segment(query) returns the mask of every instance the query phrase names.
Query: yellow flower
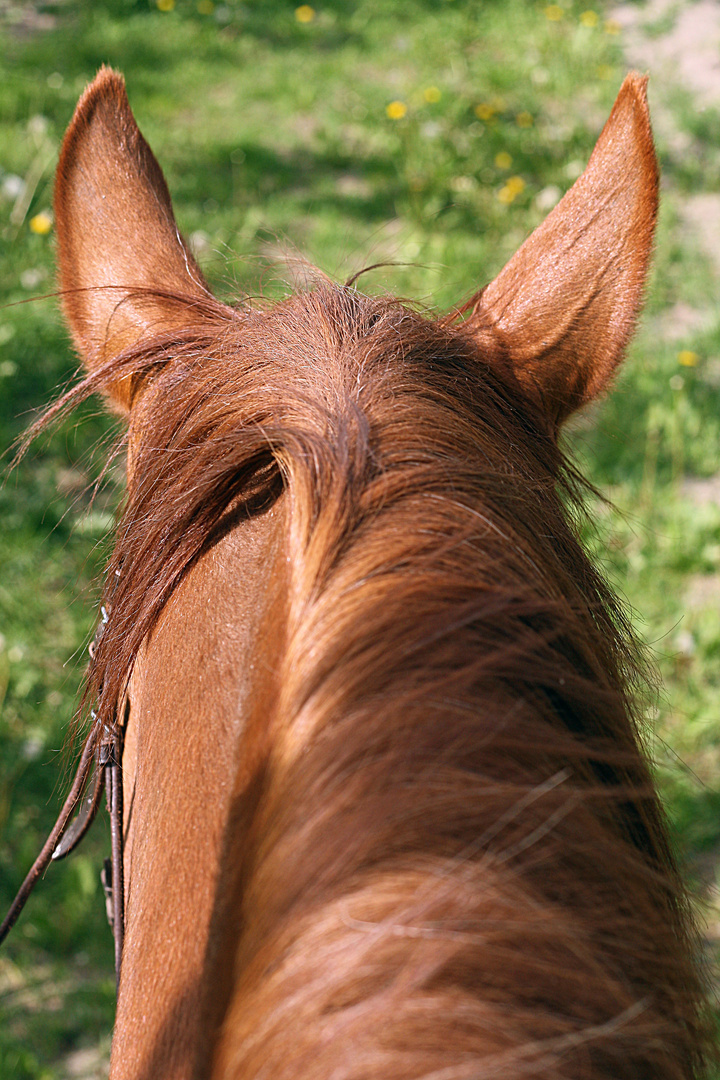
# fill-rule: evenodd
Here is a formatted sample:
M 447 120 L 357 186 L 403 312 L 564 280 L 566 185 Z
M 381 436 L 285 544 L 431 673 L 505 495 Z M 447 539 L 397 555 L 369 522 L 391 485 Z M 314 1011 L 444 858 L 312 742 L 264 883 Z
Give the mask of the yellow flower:
M 597 26 L 599 19 L 597 13 L 593 10 L 587 10 L 580 15 L 580 22 L 583 27 L 593 28 Z
M 512 203 L 518 195 L 519 195 L 525 190 L 525 184 L 521 177 L 514 176 L 509 178 L 503 187 L 498 193 L 498 198 L 503 204 L 508 205 Z
M 174 9 L 175 5 L 175 0 L 156 0 L 157 5 L 158 9 L 162 12 L 170 12 Z
M 505 151 L 500 151 L 495 157 L 495 164 L 498 169 L 506 170 L 511 167 L 513 159 L 509 153 Z
M 544 9 L 545 17 L 550 21 L 560 21 L 564 15 L 563 9 L 558 4 L 551 4 Z
M 607 19 L 604 25 L 604 28 L 606 33 L 611 35 L 615 35 L 619 34 L 622 28 L 620 23 L 616 20 L 612 19 Z
M 491 103 L 483 102 L 475 106 L 474 110 L 477 117 L 481 120 L 486 122 L 490 120 L 495 116 L 497 110 Z
M 516 125 L 522 128 L 530 128 L 533 124 L 533 117 L 529 112 L 523 111 L 516 116 Z
M 429 103 L 437 103 L 441 98 L 441 91 L 435 86 L 430 86 L 425 89 L 423 93 L 424 100 Z
M 393 120 L 399 120 L 406 116 L 407 110 L 407 106 L 401 101 L 396 100 L 390 103 L 386 108 L 387 117 Z
M 693 351 L 683 349 L 677 355 L 677 360 L 682 366 L 693 367 L 697 365 L 699 358 L 698 354 Z
M 215 5 L 213 0 L 199 0 L 197 7 L 198 14 L 207 15 L 211 15 L 214 11 Z
M 46 235 L 52 230 L 52 218 L 48 212 L 42 211 L 29 220 L 29 227 L 32 232 L 38 235 Z
M 315 17 L 315 10 L 309 5 L 305 4 L 298 7 L 295 11 L 295 16 L 297 21 L 304 24 L 312 22 Z

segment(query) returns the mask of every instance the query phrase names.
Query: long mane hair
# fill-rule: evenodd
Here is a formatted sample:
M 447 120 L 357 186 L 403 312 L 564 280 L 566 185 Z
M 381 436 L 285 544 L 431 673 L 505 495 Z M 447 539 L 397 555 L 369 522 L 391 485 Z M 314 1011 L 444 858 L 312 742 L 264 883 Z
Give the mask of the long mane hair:
M 100 695 L 100 713 L 110 719 L 127 689 L 136 658 L 167 600 L 190 567 L 239 521 L 284 501 L 290 581 L 281 663 L 253 798 L 252 824 L 244 850 L 230 853 L 242 867 L 237 895 L 236 986 L 224 1023 L 221 1062 L 232 1076 L 353 1078 L 640 1077 L 688 1078 L 702 1062 L 704 1039 L 691 922 L 648 769 L 639 752 L 636 698 L 644 661 L 625 612 L 578 542 L 583 483 L 564 457 L 544 416 L 498 372 L 497 341 L 459 319 L 431 319 L 397 301 L 324 282 L 265 311 L 192 301 L 196 323 L 126 350 L 87 378 L 71 399 L 126 378 L 134 383 L 137 456 L 109 570 L 118 572 L 111 623 L 97 650 L 88 693 Z

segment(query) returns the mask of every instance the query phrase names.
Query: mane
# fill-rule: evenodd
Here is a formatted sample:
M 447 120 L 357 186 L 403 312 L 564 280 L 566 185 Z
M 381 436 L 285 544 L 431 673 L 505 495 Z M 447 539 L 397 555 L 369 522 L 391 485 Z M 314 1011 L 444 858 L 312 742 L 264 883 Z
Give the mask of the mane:
M 657 798 L 640 752 L 635 699 L 644 664 L 625 612 L 578 543 L 582 483 L 538 412 L 497 372 L 497 342 L 470 336 L 461 320 L 430 318 L 391 298 L 368 298 L 349 288 L 323 283 L 268 310 L 232 308 L 209 300 L 195 327 L 127 351 L 90 377 L 64 403 L 121 379 L 132 378 L 142 436 L 110 566 L 113 615 L 90 672 L 88 696 L 99 696 L 99 715 L 111 722 L 142 646 L 169 597 L 190 567 L 238 522 L 283 499 L 287 504 L 291 585 L 277 705 L 268 722 L 268 748 L 238 897 L 237 986 L 224 1023 L 220 1055 L 231 1076 L 344 1078 L 627 1077 L 686 1078 L 701 1066 L 705 1038 L 691 924 Z

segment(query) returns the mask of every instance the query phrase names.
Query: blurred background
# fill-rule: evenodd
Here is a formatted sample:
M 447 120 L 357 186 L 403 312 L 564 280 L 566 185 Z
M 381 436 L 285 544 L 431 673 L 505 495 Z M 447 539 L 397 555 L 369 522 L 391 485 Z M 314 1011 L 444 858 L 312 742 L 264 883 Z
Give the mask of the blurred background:
M 612 502 L 591 502 L 587 541 L 634 613 L 636 628 L 653 649 L 663 687 L 648 695 L 646 740 L 664 793 L 677 847 L 704 921 L 707 961 L 716 964 L 720 939 L 720 273 L 720 4 L 715 0 L 642 2 L 474 0 L 318 0 L 312 6 L 269 0 L 57 0 L 45 3 L 0 1 L 0 450 L 5 453 L 0 492 L 0 908 L 4 912 L 56 816 L 70 774 L 71 756 L 62 750 L 81 680 L 115 512 L 123 487 L 122 469 L 114 465 L 94 490 L 118 427 L 95 401 L 37 442 L 19 468 L 9 471 L 12 442 L 75 375 L 76 362 L 55 301 L 52 181 L 60 141 L 80 93 L 103 61 L 124 72 L 133 109 L 168 178 L 179 224 L 223 300 L 245 294 L 284 295 L 293 285 L 295 251 L 341 281 L 370 262 L 394 262 L 361 278 L 365 291 L 387 290 L 444 311 L 489 280 L 580 174 L 627 70 L 650 72 L 650 98 L 662 170 L 662 209 L 653 276 L 641 329 L 612 396 L 580 417 L 565 436 L 590 479 Z M 114 1003 L 113 948 L 98 877 L 109 839 L 103 822 L 71 859 L 50 869 L 0 955 L 0 1076 L 20 1080 L 106 1076 Z

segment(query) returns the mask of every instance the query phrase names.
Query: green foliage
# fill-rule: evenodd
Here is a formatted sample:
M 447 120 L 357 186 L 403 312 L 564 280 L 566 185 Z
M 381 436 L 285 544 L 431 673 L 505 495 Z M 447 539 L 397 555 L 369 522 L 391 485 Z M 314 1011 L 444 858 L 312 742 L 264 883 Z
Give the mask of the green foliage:
M 125 72 L 132 106 L 166 173 L 181 228 L 189 236 L 212 283 L 227 298 L 246 292 L 283 295 L 293 268 L 278 260 L 296 250 L 341 280 L 371 262 L 394 262 L 363 277 L 360 283 L 449 308 L 487 282 L 582 170 L 624 75 L 617 29 L 600 3 L 537 4 L 520 0 L 329 0 L 313 8 L 271 0 L 103 0 L 67 0 L 62 4 L 7 4 L 0 18 L 0 303 L 0 448 L 8 449 L 36 412 L 73 376 L 75 361 L 53 299 L 33 299 L 53 290 L 52 174 L 60 141 L 80 92 L 103 61 Z M 590 508 L 597 527 L 588 539 L 634 610 L 640 631 L 654 646 L 666 687 L 652 707 L 652 749 L 682 851 L 706 882 L 716 871 L 720 824 L 717 782 L 720 735 L 720 494 L 707 496 L 720 471 L 720 322 L 712 307 L 718 279 L 680 219 L 681 197 L 707 176 L 718 186 L 717 125 L 676 94 L 673 115 L 694 149 L 685 156 L 660 143 L 666 193 L 645 324 L 612 397 L 577 420 L 569 437 L 592 481 L 611 494 L 616 510 L 599 501 Z M 40 441 L 0 489 L 0 907 L 4 910 L 55 817 L 73 755 L 62 751 L 77 697 L 113 509 L 122 492 L 122 477 L 113 470 L 93 495 L 116 423 L 88 406 Z M 95 1045 L 106 1051 L 113 1011 L 112 946 L 97 876 L 108 841 L 99 828 L 76 857 L 51 868 L 0 956 L 0 1076 L 33 1079 L 70 1076 L 72 1055 Z M 689 310 L 703 317 L 669 322 L 667 313 Z

